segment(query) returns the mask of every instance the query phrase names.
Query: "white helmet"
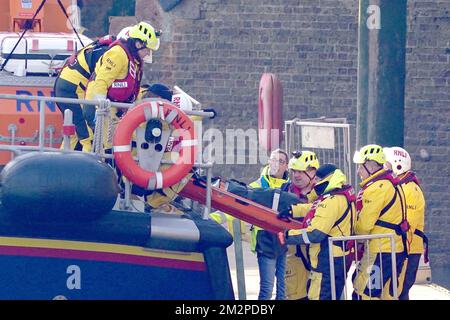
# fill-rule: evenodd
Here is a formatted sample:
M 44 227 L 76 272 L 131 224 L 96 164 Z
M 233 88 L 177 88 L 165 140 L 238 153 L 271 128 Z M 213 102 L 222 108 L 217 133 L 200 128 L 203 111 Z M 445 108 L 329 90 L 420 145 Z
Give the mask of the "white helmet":
M 119 39 L 123 39 L 125 40 L 129 38 L 129 32 L 132 28 L 132 26 L 131 26 L 123 28 L 118 34 L 117 37 Z
M 411 158 L 408 152 L 404 149 L 400 147 L 386 147 L 382 149 L 385 154 L 386 159 L 392 166 L 392 170 L 397 176 L 402 174 L 410 170 L 411 170 Z
M 191 101 L 187 96 L 186 94 L 181 93 L 177 93 L 172 96 L 172 103 L 174 104 L 182 110 L 185 111 L 192 111 L 193 107 L 193 105 Z

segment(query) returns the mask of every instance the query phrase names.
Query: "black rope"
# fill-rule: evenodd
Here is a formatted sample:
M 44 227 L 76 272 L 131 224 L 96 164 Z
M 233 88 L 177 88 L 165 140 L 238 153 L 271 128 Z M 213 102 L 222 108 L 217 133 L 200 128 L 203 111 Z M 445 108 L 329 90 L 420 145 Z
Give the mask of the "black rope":
M 61 0 L 57 0 L 57 1 L 61 8 L 64 14 L 68 20 L 74 32 L 78 38 L 82 46 L 83 48 L 84 46 L 84 45 L 81 39 L 81 38 L 72 23 L 72 22 L 69 17 L 62 3 L 61 4 Z
M 10 59 L 20 42 L 25 34 L 28 30 L 30 28 L 33 26 L 33 23 L 38 13 L 39 13 L 43 6 L 46 1 L 47 0 L 43 0 L 42 2 L 35 13 L 32 19 L 30 24 L 26 23 L 25 26 L 25 28 L 14 47 L 11 52 L 10 52 L 0 68 L 0 72 L 4 70 L 4 68 Z

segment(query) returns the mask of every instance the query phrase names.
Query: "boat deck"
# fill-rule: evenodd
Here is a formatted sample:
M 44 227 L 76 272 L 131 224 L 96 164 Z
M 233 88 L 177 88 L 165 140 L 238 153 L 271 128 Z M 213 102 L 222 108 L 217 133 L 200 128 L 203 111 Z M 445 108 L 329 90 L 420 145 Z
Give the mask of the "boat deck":
M 21 76 L 16 76 L 8 72 L 2 71 L 0 74 L 0 86 L 10 86 L 33 87 L 53 87 L 56 78 L 48 76 L 31 76 L 31 75 L 20 77 Z M 1 88 L 0 91 L 1 94 Z

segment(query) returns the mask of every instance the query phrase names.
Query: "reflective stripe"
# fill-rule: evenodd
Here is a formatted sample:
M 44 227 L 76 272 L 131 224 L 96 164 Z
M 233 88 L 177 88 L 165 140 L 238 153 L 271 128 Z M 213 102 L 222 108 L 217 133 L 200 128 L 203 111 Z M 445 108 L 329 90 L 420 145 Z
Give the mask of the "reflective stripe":
M 221 219 L 221 223 L 226 223 L 227 221 L 227 219 L 226 214 L 221 211 L 217 211 L 217 212 L 220 216 Z
M 160 119 L 165 120 L 166 120 L 164 113 L 164 109 L 163 105 L 160 105 L 159 108 L 160 115 Z
M 305 244 L 309 244 L 311 243 L 308 237 L 306 229 L 302 229 L 302 237 Z
M 163 176 L 161 172 L 157 172 L 155 173 L 156 175 L 156 187 L 157 189 L 161 189 L 163 186 Z
M 152 118 L 157 118 L 158 116 L 158 107 L 156 102 L 155 101 L 151 101 L 153 102 L 150 102 L 151 108 Z
M 114 152 L 118 153 L 119 152 L 127 152 L 131 151 L 131 145 L 124 145 L 120 146 L 114 146 Z
M 198 144 L 198 140 L 194 139 L 196 140 L 182 140 L 181 143 L 181 147 L 188 147 L 193 146 Z
M 149 179 L 147 187 L 147 189 L 151 190 L 155 190 L 156 188 L 155 189 L 156 183 L 156 178 L 155 176 L 151 176 Z
M 143 108 L 145 119 L 146 121 L 150 120 L 152 117 L 153 119 L 152 115 L 151 108 L 147 107 L 145 107 Z
M 278 207 L 280 198 L 280 194 L 279 190 L 277 190 L 274 192 L 272 206 L 272 210 L 277 211 L 278 211 Z
M 166 120 L 170 125 L 173 121 L 178 115 L 177 111 L 176 110 L 172 110 L 167 117 Z

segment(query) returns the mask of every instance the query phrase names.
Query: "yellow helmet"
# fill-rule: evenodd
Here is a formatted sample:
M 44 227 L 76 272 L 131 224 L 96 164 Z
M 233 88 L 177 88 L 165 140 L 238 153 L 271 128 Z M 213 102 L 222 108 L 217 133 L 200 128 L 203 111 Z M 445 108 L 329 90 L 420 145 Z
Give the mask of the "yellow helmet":
M 353 158 L 353 162 L 357 164 L 362 164 L 370 160 L 374 161 L 381 165 L 382 165 L 386 162 L 386 158 L 382 147 L 378 145 L 374 144 L 370 144 L 363 147 L 358 151 L 356 151 Z
M 290 159 L 288 166 L 289 169 L 291 169 L 299 171 L 306 171 L 308 167 L 312 167 L 316 169 L 320 168 L 319 167 L 319 162 L 315 153 L 311 151 L 295 151 L 291 154 L 293 154 L 293 158 Z
M 346 182 L 346 177 L 344 173 L 333 164 L 324 164 L 320 166 L 316 173 L 316 177 L 318 180 L 315 185 L 314 189 L 318 195 L 326 193 L 334 189 L 341 188 Z
M 160 37 L 162 31 L 156 31 L 149 23 L 141 21 L 130 29 L 128 33 L 129 37 L 141 40 L 146 46 L 148 48 L 152 50 L 158 50 L 160 43 L 159 37 Z

